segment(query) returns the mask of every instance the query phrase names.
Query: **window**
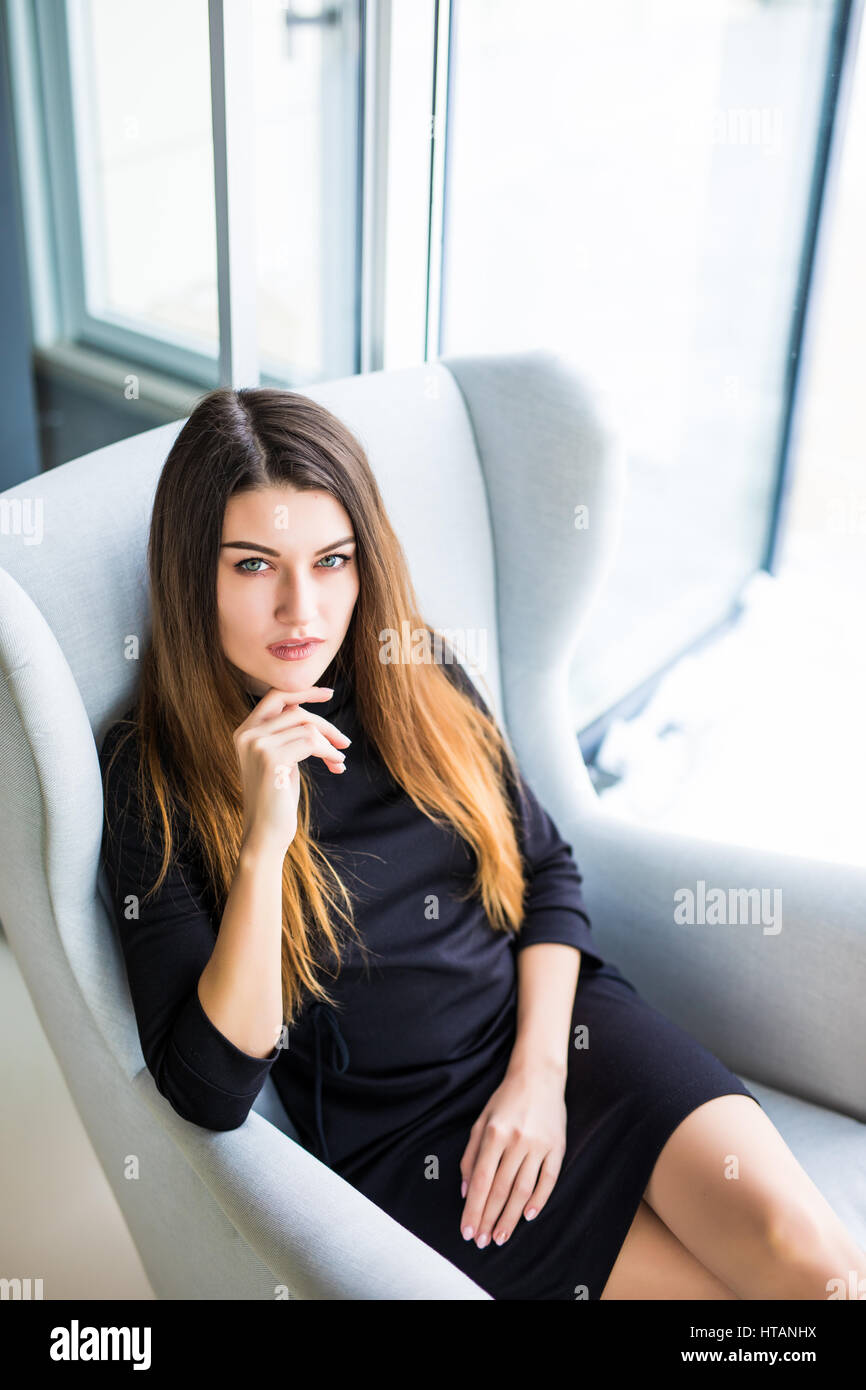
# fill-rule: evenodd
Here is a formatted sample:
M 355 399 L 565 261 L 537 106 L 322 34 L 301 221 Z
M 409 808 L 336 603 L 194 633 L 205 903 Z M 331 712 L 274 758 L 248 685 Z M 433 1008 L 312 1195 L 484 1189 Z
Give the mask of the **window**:
M 33 275 L 43 282 L 32 298 L 45 309 L 37 316 L 36 335 L 40 347 L 63 341 L 106 352 L 210 387 L 227 377 L 219 355 L 228 337 L 244 343 L 243 377 L 293 385 L 357 370 L 362 57 L 360 0 L 334 5 L 256 0 L 248 6 L 224 0 L 152 0 L 145 8 L 135 0 L 34 0 L 33 6 L 16 5 L 17 54 L 26 55 L 44 137 L 43 187 L 27 200 L 33 222 L 40 207 L 46 236 L 30 236 Z M 19 113 L 28 74 L 17 72 Z
M 572 677 L 576 726 L 582 730 L 730 612 L 743 583 L 763 562 L 775 503 L 779 444 L 788 406 L 791 327 L 797 308 L 815 170 L 826 125 L 825 92 L 847 7 L 828 0 L 607 0 L 603 6 L 587 0 L 455 0 L 452 12 L 452 70 L 448 119 L 441 352 L 449 355 L 547 346 L 560 352 L 598 383 L 628 449 L 628 489 L 620 549 L 601 602 L 584 628 Z

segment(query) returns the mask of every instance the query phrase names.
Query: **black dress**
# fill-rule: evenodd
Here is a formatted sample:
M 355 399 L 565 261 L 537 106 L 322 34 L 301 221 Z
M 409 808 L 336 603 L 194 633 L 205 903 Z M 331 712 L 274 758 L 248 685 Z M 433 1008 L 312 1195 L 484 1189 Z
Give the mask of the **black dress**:
M 155 880 L 162 853 L 142 838 L 128 748 L 120 755 L 106 784 L 106 817 L 115 833 L 103 839 L 104 859 L 145 1060 L 161 1093 L 184 1118 L 212 1130 L 242 1125 L 269 1073 L 305 1147 L 499 1300 L 599 1299 L 665 1142 L 682 1119 L 708 1099 L 735 1092 L 758 1100 L 716 1057 L 644 999 L 613 963 L 603 958 L 592 933 L 572 852 L 523 779 L 518 795 L 522 852 L 531 877 L 526 919 L 519 935 L 491 927 L 478 900 L 460 901 L 472 880 L 471 851 L 456 833 L 435 826 L 392 780 L 357 719 L 351 686 L 345 680 L 330 701 L 309 706 L 350 736 L 346 772 L 333 775 L 317 757 L 305 760 L 313 791 L 312 830 L 352 892 L 357 925 L 370 954 L 366 964 L 355 939 L 346 932 L 342 972 L 321 976 L 338 1009 L 308 1001 L 284 1048 L 261 1060 L 240 1050 L 211 1023 L 198 1000 L 196 984 L 211 954 L 220 917 L 192 837 L 182 835 L 161 892 L 137 914 L 135 904 Z M 553 1192 L 532 1222 L 521 1218 L 507 1242 L 480 1249 L 458 1229 L 463 1208 L 459 1163 L 473 1123 L 504 1076 L 515 1035 L 518 951 L 535 942 L 560 942 L 580 949 L 581 962 L 572 1018 L 566 1087 L 567 1149 Z M 481 707 L 487 709 L 462 667 L 444 666 Z M 120 726 L 113 725 L 102 744 L 103 773 Z

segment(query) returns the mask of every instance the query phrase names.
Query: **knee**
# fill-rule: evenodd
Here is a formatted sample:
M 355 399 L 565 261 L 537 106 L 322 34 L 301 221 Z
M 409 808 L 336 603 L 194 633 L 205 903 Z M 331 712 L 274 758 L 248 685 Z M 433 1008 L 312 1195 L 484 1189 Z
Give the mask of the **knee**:
M 774 1260 L 785 1267 L 803 1270 L 816 1269 L 825 1270 L 833 1261 L 835 1255 L 840 1253 L 836 1233 L 813 1207 L 793 1197 L 773 1202 L 766 1224 L 766 1247 Z

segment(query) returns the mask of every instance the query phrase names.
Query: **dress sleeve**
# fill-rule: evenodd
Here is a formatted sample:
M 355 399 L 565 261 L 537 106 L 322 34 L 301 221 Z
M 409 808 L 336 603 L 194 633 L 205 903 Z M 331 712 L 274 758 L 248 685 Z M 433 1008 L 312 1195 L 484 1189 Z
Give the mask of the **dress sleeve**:
M 581 951 L 581 965 L 600 966 L 605 963 L 593 935 L 581 888 L 583 880 L 573 856 L 572 847 L 564 841 L 552 819 L 539 802 L 521 773 L 518 788 L 511 777 L 507 777 L 508 791 L 517 813 L 518 837 L 528 882 L 528 890 L 524 921 L 515 938 L 515 948 L 519 951 L 532 944 L 552 942 L 572 945 Z M 484 713 L 491 715 L 490 709 L 456 658 L 442 667 Z
M 183 1118 L 210 1130 L 234 1129 L 244 1122 L 279 1053 L 278 1046 L 264 1059 L 245 1053 L 216 1028 L 202 1008 L 197 991 L 198 980 L 214 949 L 217 931 L 208 902 L 208 890 L 195 854 L 184 852 L 183 833 L 173 845 L 172 858 L 160 889 L 142 906 L 142 899 L 156 880 L 162 858 L 162 837 L 158 827 L 147 842 L 135 782 L 135 735 L 128 739 L 106 777 L 107 765 L 123 725 L 110 727 L 99 755 L 105 803 L 102 856 L 145 1062 L 160 1092 Z

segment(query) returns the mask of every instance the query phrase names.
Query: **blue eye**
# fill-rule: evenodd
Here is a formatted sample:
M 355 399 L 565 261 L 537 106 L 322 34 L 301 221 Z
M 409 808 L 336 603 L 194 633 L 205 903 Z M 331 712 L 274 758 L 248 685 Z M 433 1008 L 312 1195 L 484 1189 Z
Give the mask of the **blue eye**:
M 322 560 L 338 559 L 344 561 L 344 564 L 337 566 L 325 566 L 325 568 L 334 569 L 341 569 L 346 567 L 350 562 L 352 557 L 345 554 L 333 554 L 322 557 Z M 318 564 L 323 563 L 320 560 Z
M 341 570 L 351 563 L 352 556 L 342 553 L 334 553 L 323 557 L 317 563 L 317 567 L 333 570 Z M 261 574 L 263 570 L 252 570 L 244 567 L 251 564 L 260 564 L 268 568 L 267 563 L 260 557 L 249 557 L 236 563 L 234 567 L 238 572 L 249 574 Z M 322 563 L 329 560 L 339 560 L 343 563 L 339 565 L 330 565 Z

